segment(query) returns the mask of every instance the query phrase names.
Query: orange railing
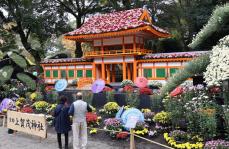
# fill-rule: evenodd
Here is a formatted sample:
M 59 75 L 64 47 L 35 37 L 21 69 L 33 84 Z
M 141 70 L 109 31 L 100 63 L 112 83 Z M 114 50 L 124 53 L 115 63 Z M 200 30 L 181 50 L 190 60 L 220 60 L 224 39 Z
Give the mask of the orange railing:
M 84 57 L 88 57 L 101 56 L 109 56 L 118 55 L 116 54 L 121 55 L 142 55 L 150 53 L 153 53 L 152 50 L 142 49 L 125 49 L 121 50 L 107 50 L 101 51 L 103 50 L 99 51 L 97 50 L 86 52 L 84 52 Z

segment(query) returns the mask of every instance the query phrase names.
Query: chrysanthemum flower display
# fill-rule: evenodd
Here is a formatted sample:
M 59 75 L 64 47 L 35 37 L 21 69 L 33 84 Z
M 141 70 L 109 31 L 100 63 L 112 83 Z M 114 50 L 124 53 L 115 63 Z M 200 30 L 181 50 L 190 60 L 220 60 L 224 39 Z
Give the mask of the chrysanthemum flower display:
M 113 115 L 117 113 L 119 109 L 119 105 L 115 102 L 109 102 L 103 106 L 105 107 L 103 108 L 105 113 L 109 115 Z
M 210 63 L 207 67 L 205 74 L 204 72 L 204 77 L 206 82 L 208 86 L 220 86 L 223 80 L 229 79 L 229 41 L 229 35 L 220 40 L 219 44 L 214 47 L 213 46 L 212 53 L 210 56 Z
M 192 139 L 184 139 L 186 134 L 185 132 L 177 130 L 174 131 L 170 133 L 164 133 L 164 138 L 169 145 L 176 149 L 202 149 L 204 145 L 202 142 L 203 141 L 202 139 L 198 137 L 199 141 L 194 142 Z M 185 140 L 177 140 L 175 139 L 179 139 L 177 138 L 181 139 L 181 138 Z
M 109 118 L 104 121 L 105 128 L 103 128 L 111 131 L 108 132 L 110 136 L 115 138 L 118 133 L 114 131 L 119 131 L 121 132 L 123 127 L 121 121 L 121 120 L 114 118 Z

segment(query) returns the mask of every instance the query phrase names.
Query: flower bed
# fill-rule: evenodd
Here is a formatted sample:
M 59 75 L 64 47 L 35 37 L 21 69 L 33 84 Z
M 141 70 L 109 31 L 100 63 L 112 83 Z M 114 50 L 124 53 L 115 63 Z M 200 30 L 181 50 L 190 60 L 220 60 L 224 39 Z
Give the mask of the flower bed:
M 118 112 L 119 108 L 118 104 L 115 102 L 108 102 L 108 103 L 104 105 L 103 110 L 102 108 L 99 112 L 102 114 L 105 114 L 111 117 L 116 116 L 114 115 Z
M 199 141 L 194 143 L 190 143 L 190 141 L 184 142 L 178 141 L 173 137 L 177 137 L 179 136 L 178 134 L 175 136 L 169 136 L 172 135 L 168 133 L 164 133 L 164 138 L 169 145 L 177 149 L 202 149 L 204 145 L 201 141 L 203 140 L 199 140 Z M 183 135 L 184 137 L 184 133 L 183 132 L 179 135 L 181 136 Z
M 114 118 L 109 118 L 104 121 L 105 128 L 103 128 L 111 131 L 108 132 L 111 137 L 115 138 L 118 133 L 114 131 L 122 131 L 123 126 L 122 125 L 121 120 Z
M 206 142 L 204 148 L 207 149 L 228 149 L 229 147 L 229 141 L 221 140 L 214 140 Z

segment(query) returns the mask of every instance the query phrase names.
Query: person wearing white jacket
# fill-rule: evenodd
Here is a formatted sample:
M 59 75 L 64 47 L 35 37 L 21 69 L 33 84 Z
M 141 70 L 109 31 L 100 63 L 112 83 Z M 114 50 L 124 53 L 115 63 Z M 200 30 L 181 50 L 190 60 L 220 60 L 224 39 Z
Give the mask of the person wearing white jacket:
M 69 111 L 69 115 L 72 115 L 73 117 L 72 132 L 73 130 L 73 149 L 86 149 L 87 141 L 87 129 L 86 114 L 87 112 L 91 112 L 92 110 L 89 105 L 84 101 L 83 100 L 81 91 L 76 94 L 76 101 L 71 104 Z

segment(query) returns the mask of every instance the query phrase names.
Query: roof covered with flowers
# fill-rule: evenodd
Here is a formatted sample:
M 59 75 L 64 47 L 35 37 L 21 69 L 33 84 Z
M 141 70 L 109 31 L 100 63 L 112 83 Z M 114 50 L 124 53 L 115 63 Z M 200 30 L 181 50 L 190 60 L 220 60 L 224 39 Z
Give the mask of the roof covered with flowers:
M 105 14 L 101 14 L 95 15 L 90 18 L 79 28 L 64 35 L 67 36 L 76 36 L 80 35 L 97 34 L 112 32 L 122 31 L 124 30 L 133 29 L 146 26 L 150 27 L 154 30 L 163 34 L 169 35 L 167 34 L 170 34 L 166 31 L 156 26 L 151 24 L 149 20 L 148 22 L 147 19 L 143 19 L 142 15 L 144 15 L 144 12 L 149 12 L 145 9 L 141 8 L 136 8 L 138 9 L 133 9 L 129 10 L 114 12 Z
M 43 64 L 48 64 L 63 63 L 67 63 L 82 62 L 91 62 L 92 60 L 91 59 L 77 58 L 64 58 L 60 59 L 45 59 L 40 63 Z
M 149 54 L 139 57 L 139 59 L 155 59 L 170 58 L 191 58 L 198 57 L 202 55 L 208 54 L 211 52 L 209 51 L 192 51 L 190 52 L 181 52 L 165 53 L 157 53 Z

